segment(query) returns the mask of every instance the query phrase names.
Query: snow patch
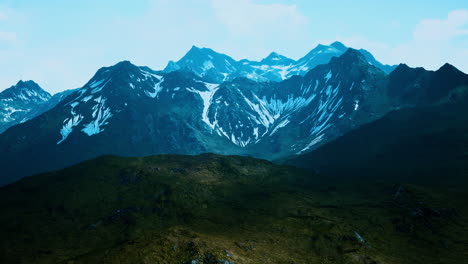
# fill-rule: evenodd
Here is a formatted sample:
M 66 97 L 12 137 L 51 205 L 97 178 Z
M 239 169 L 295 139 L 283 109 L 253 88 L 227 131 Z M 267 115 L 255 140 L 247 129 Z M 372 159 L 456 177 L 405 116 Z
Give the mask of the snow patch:
M 324 79 L 326 79 L 326 82 L 328 82 L 331 77 L 332 79 L 332 71 L 330 70 L 327 74 Z
M 204 62 L 203 65 L 202 70 L 206 71 L 207 70 L 212 69 L 210 68 L 214 68 L 214 66 L 212 62 L 213 61 L 208 60 Z
M 204 84 L 208 91 L 202 91 L 196 90 L 192 88 L 187 88 L 188 91 L 198 94 L 201 98 L 203 102 L 202 121 L 206 123 L 213 130 L 215 126 L 215 122 L 211 123 L 208 116 L 208 111 L 212 101 L 213 96 L 219 88 L 219 84 L 205 83 Z
M 153 98 L 155 98 L 162 89 L 163 89 L 162 84 L 164 82 L 164 78 L 162 76 L 158 83 L 155 84 L 153 88 L 154 90 L 154 92 L 150 92 L 145 90 L 145 94 L 150 97 Z
M 92 117 L 96 119 L 85 125 L 85 126 L 82 130 L 83 132 L 89 136 L 91 136 L 99 133 L 103 131 L 104 131 L 104 129 L 100 127 L 109 123 L 106 121 L 111 117 L 113 116 L 110 110 L 105 104 L 106 100 L 99 97 L 99 102 L 94 107 L 93 105 L 93 110 Z
M 291 122 L 287 119 L 284 120 L 277 125 L 270 134 L 270 136 L 274 134 L 278 129 L 284 127 Z
M 358 110 L 359 106 L 359 100 L 355 100 L 354 103 L 354 109 L 355 111 Z
M 312 140 L 307 146 L 297 153 L 298 154 L 300 154 L 309 149 L 313 146 L 322 141 L 323 139 L 324 134 L 322 134 Z
M 63 125 L 60 131 L 61 136 L 62 134 L 62 139 L 56 143 L 57 145 L 63 142 L 69 135 L 73 130 L 73 127 L 77 126 L 83 119 L 83 116 L 79 115 L 75 113 L 74 108 L 76 105 L 71 104 L 72 109 L 71 110 L 72 117 L 68 118 L 64 120 Z
M 88 96 L 82 99 L 82 101 L 86 103 L 88 101 L 92 99 L 94 97 L 91 95 L 89 96 Z

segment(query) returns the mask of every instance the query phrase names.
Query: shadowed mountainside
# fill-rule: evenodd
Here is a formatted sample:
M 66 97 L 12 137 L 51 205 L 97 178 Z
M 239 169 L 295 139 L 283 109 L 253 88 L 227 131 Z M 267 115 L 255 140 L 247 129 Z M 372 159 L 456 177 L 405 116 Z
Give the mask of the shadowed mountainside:
M 459 189 L 444 190 L 414 185 L 364 181 L 332 181 L 324 177 L 290 167 L 278 166 L 266 161 L 243 157 L 206 154 L 198 156 L 165 155 L 142 158 L 126 158 L 106 156 L 85 162 L 60 171 L 28 177 L 0 189 L 0 205 L 2 209 L 0 216 L 0 262 L 7 263 L 274 263 L 462 263 L 467 257 L 468 247 L 466 221 L 466 193 Z

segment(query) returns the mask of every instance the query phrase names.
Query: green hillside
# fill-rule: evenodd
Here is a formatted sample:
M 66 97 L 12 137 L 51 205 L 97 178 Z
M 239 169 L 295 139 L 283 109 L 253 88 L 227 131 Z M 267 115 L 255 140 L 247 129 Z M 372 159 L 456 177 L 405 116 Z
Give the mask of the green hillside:
M 166 155 L 142 158 L 126 158 L 107 156 L 85 162 L 57 172 L 29 177 L 0 189 L 0 237 L 0 263 L 7 263 L 222 263 L 412 263 L 461 263 L 468 258 L 467 203 L 467 196 L 464 190 L 443 190 L 415 185 L 396 185 L 391 182 L 349 181 L 338 182 L 294 168 L 275 165 L 269 162 L 245 157 L 205 154 L 198 156 Z

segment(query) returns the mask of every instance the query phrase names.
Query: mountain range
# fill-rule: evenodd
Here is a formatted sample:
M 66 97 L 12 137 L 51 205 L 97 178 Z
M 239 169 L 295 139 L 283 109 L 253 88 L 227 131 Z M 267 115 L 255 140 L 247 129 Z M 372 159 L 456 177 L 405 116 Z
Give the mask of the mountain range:
M 334 57 L 338 57 L 345 53 L 348 48 L 340 42 L 335 42 L 329 45 L 319 45 L 313 49 L 303 57 L 296 61 L 274 52 L 270 54 L 265 58 L 260 61 L 252 61 L 245 59 L 237 61 L 227 55 L 219 53 L 208 48 L 200 48 L 193 46 L 188 53 L 176 62 L 170 61 L 163 71 L 168 72 L 184 69 L 191 71 L 210 82 L 219 83 L 236 79 L 234 78 L 244 77 L 256 81 L 282 81 L 296 75 L 304 75 L 310 70 L 321 64 L 327 64 Z M 376 60 L 371 53 L 361 48 L 359 51 L 365 57 L 369 64 L 374 65 L 388 74 L 397 67 L 396 66 L 384 65 Z
M 391 263 L 463 263 L 468 257 L 468 193 L 468 75 L 447 63 L 434 72 L 401 64 L 396 67 L 380 64 L 367 51 L 351 49 L 337 42 L 329 46 L 320 45 L 298 62 L 273 52 L 260 62 L 238 61 L 210 49 L 193 47 L 178 63 L 170 62 L 165 70 L 157 71 L 125 61 L 99 69 L 83 87 L 51 96 L 32 81 L 23 81 L 0 93 L 0 151 L 0 237 L 0 263 L 179 263 L 183 264 L 298 263 L 347 263 L 364 264 Z
M 72 90 L 67 90 L 56 94 L 52 96 L 46 91 L 41 88 L 38 84 L 31 80 L 29 81 L 20 81 L 15 85 L 1 92 L 0 93 L 0 133 L 4 132 L 8 128 L 17 124 L 25 122 L 51 109 L 68 95 L 74 91 Z
M 273 160 L 286 158 L 311 151 L 366 123 L 376 120 L 395 109 L 428 105 L 445 100 L 460 87 L 468 84 L 468 76 L 447 63 L 437 71 L 430 71 L 401 64 L 388 74 L 362 50 L 347 49 L 339 56 L 323 51 L 333 48 L 337 50 L 347 48 L 337 42 L 326 48 L 319 46 L 308 54 L 316 54 L 315 66 L 304 75 L 299 74 L 282 81 L 260 81 L 255 78 L 237 77 L 219 84 L 197 67 L 210 55 L 216 70 L 225 73 L 228 68 L 226 61 L 233 65 L 239 65 L 225 55 L 216 54 L 210 49 L 192 48 L 181 61 L 190 61 L 190 67 L 186 65 L 174 71 L 155 71 L 147 67 L 138 67 L 126 60 L 110 67 L 101 68 L 82 88 L 66 92 L 61 100 L 46 100 L 57 104 L 45 110 L 29 112 L 40 113 L 37 117 L 12 127 L 0 135 L 0 162 L 4 172 L 0 182 L 4 184 L 28 175 L 57 169 L 105 154 L 129 156 L 143 156 L 155 154 L 198 154 L 207 152 L 246 155 Z M 273 66 L 291 60 L 274 54 L 261 62 Z M 26 159 L 29 166 L 22 166 Z

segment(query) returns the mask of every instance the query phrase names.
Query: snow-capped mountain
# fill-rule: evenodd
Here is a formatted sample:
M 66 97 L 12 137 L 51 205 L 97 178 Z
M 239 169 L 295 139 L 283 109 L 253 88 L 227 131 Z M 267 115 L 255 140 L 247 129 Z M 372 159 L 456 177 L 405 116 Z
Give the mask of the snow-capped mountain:
M 17 84 L 7 89 L 0 93 L 0 133 L 2 133 L 9 128 L 17 124 L 25 122 L 32 119 L 53 108 L 61 101 L 74 91 L 74 89 L 67 90 L 57 93 L 52 96 L 46 91 L 41 88 L 38 84 L 33 81 L 19 81 Z
M 180 71 L 169 73 L 156 72 L 146 67 L 139 67 L 125 61 L 111 67 L 103 68 L 82 88 L 76 91 L 65 100 L 60 103 L 56 110 L 61 112 L 61 119 L 57 121 L 60 127 L 57 131 L 51 131 L 51 138 L 58 139 L 55 144 L 67 146 L 78 141 L 109 140 L 116 137 L 119 141 L 123 137 L 129 140 L 116 148 L 130 152 L 135 151 L 141 153 L 163 152 L 168 153 L 196 153 L 210 150 L 205 142 L 216 140 L 204 138 L 210 136 L 208 133 L 200 133 L 206 131 L 206 115 L 212 96 L 219 85 L 205 82 L 191 72 Z M 132 147 L 127 146 L 132 143 Z
M 0 133 L 12 126 L 30 119 L 29 114 L 40 105 L 44 104 L 51 98 L 50 94 L 42 89 L 38 84 L 33 81 L 20 81 L 15 85 L 14 85 L 0 93 Z
M 173 154 L 196 154 L 206 152 L 249 155 L 270 159 L 275 159 L 309 151 L 367 122 L 377 119 L 392 109 L 404 106 L 436 102 L 448 96 L 458 87 L 468 84 L 468 77 L 451 66 L 445 66 L 435 72 L 415 70 L 401 64 L 394 72 L 388 75 L 370 63 L 360 51 L 349 49 L 339 57 L 332 57 L 329 63 L 316 66 L 303 76 L 298 75 L 279 82 L 260 82 L 245 78 L 237 78 L 221 83 L 211 82 L 184 67 L 172 72 L 154 71 L 147 67 L 138 67 L 126 61 L 98 70 L 91 80 L 81 88 L 74 91 L 50 110 L 29 121 L 12 127 L 0 136 L 0 163 L 5 174 L 1 182 L 9 182 L 29 174 L 56 169 L 87 159 L 106 154 L 137 156 L 168 153 Z M 282 63 L 289 60 L 273 53 L 266 61 Z M 23 166 L 23 160 L 28 160 L 28 166 Z M 419 96 L 412 95 L 413 89 Z
M 208 48 L 200 48 L 193 46 L 186 55 L 177 62 L 170 61 L 164 71 L 166 72 L 170 72 L 181 69 L 185 69 L 193 72 L 197 75 L 204 78 L 217 83 L 220 83 L 226 80 L 229 75 L 236 71 L 238 62 L 226 55 L 218 53 Z
M 319 45 L 303 57 L 297 61 L 286 57 L 275 52 L 273 52 L 261 61 L 255 61 L 245 60 L 237 61 L 224 54 L 218 53 L 210 49 L 193 46 L 187 54 L 183 58 L 176 62 L 170 61 L 164 70 L 166 72 L 175 71 L 184 68 L 192 71 L 198 76 L 215 83 L 234 80 L 235 78 L 244 77 L 256 81 L 274 81 L 278 82 L 289 78 L 295 75 L 304 75 L 309 71 L 319 65 L 328 63 L 334 57 L 339 57 L 349 48 L 339 42 L 334 42 L 328 46 L 324 45 Z M 379 68 L 386 73 L 390 73 L 396 66 L 384 65 L 376 60 L 368 51 L 362 49 L 358 51 L 363 54 L 370 64 Z
M 237 79 L 230 83 L 221 85 L 220 92 L 214 95 L 214 104 L 208 110 L 208 117 L 224 116 L 221 121 L 209 120 L 216 132 L 230 137 L 234 144 L 247 148 L 249 153 L 266 158 L 279 158 L 285 155 L 300 153 L 310 150 L 324 142 L 344 133 L 356 126 L 374 119 L 382 115 L 390 106 L 386 101 L 384 80 L 387 76 L 380 69 L 370 66 L 362 54 L 355 50 L 350 49 L 340 57 L 333 58 L 328 64 L 317 66 L 304 76 L 296 76 L 285 81 L 277 83 L 272 82 L 261 84 L 244 79 Z M 234 100 L 221 93 L 223 89 L 241 99 Z M 234 101 L 235 105 L 221 111 L 224 105 L 228 105 Z

